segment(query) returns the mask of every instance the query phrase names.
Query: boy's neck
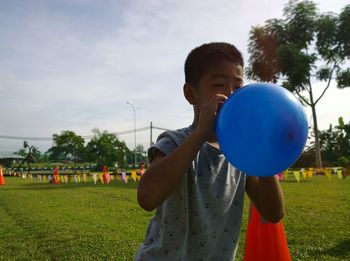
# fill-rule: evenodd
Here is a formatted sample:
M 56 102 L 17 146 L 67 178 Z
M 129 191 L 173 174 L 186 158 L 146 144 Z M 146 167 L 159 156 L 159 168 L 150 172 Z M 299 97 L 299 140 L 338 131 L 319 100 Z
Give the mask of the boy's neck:
M 215 134 L 212 134 L 207 140 L 208 143 L 213 146 L 219 149 L 220 147 L 219 145 Z

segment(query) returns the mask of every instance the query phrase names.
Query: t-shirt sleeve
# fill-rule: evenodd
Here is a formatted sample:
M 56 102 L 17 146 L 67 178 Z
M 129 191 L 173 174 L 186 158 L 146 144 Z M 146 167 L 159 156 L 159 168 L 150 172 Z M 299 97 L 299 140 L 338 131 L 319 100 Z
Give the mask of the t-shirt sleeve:
M 169 133 L 165 132 L 159 136 L 156 143 L 148 149 L 148 156 L 149 162 L 152 162 L 154 155 L 154 154 L 157 149 L 167 155 L 171 153 L 177 146 L 173 139 L 170 137 Z

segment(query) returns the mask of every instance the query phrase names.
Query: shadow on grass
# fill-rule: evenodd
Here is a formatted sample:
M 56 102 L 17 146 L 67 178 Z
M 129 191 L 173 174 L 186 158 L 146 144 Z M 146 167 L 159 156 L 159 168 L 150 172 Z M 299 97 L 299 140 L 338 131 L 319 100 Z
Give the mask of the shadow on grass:
M 286 181 L 286 179 L 281 182 L 283 183 L 298 183 L 298 181 L 296 180 L 289 180 L 287 179 Z M 307 179 L 309 180 L 300 180 L 299 184 L 300 183 L 308 183 L 313 181 L 311 180 Z
M 345 240 L 338 242 L 336 245 L 326 249 L 322 250 L 315 251 L 315 254 L 320 255 L 325 255 L 342 258 L 344 260 L 349 260 L 350 254 L 350 239 L 345 239 Z
M 106 185 L 101 183 L 95 184 L 91 182 L 86 182 L 88 183 L 82 183 L 76 184 L 72 183 L 66 184 L 60 184 L 38 183 L 29 183 L 15 184 L 7 186 L 4 186 L 0 189 L 5 190 L 33 190 L 31 189 L 40 190 L 56 190 L 73 189 L 94 188 L 114 188 L 119 189 L 132 190 L 137 189 L 138 183 L 136 182 L 130 182 L 126 184 L 121 182 L 115 183 L 111 183 Z

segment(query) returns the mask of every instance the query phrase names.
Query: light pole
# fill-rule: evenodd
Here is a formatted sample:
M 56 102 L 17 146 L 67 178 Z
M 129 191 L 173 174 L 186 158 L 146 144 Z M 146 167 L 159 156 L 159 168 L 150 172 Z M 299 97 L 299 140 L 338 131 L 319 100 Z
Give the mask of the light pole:
M 137 159 L 136 144 L 136 110 L 135 106 L 131 104 L 131 103 L 127 101 L 126 103 L 132 107 L 134 116 L 134 157 L 135 163 L 134 161 L 135 167 L 136 168 L 137 163 Z

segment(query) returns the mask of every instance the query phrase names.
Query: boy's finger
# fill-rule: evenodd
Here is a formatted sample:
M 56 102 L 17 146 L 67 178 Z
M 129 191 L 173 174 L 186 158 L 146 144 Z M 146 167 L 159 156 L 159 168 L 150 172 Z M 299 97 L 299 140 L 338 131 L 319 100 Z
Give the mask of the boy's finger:
M 216 97 L 216 101 L 217 109 L 218 111 L 227 99 L 228 97 L 222 94 L 217 94 Z
M 226 95 L 220 94 L 216 94 L 216 99 L 219 100 L 227 100 L 228 97 Z
M 227 96 L 226 96 L 222 94 L 216 94 L 216 96 L 212 98 L 211 103 L 215 103 L 216 104 L 221 101 L 223 101 L 223 102 L 227 100 Z
M 217 104 L 217 114 L 219 112 L 224 103 L 224 101 L 219 101 Z

